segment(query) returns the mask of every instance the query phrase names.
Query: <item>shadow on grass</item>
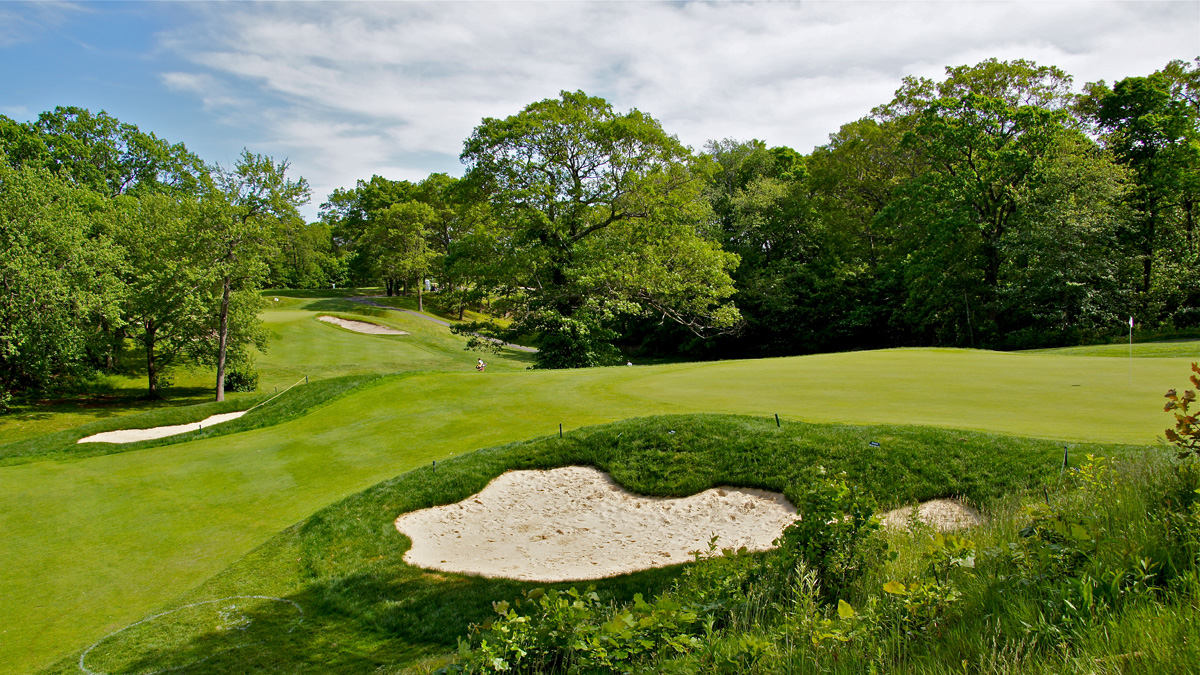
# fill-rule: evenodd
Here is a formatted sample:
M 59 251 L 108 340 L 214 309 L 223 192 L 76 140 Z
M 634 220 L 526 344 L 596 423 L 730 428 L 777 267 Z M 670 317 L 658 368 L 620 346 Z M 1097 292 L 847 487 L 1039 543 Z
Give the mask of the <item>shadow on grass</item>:
M 501 599 L 516 600 L 529 588 L 583 588 L 594 585 L 602 596 L 615 602 L 629 602 L 635 593 L 653 594 L 666 590 L 682 569 L 678 566 L 590 582 L 546 584 L 427 572 L 391 559 L 345 577 L 315 582 L 298 592 L 275 601 L 228 599 L 207 603 L 206 614 L 186 622 L 173 613 L 158 618 L 159 626 L 141 624 L 105 639 L 87 655 L 85 665 L 96 672 L 145 672 L 169 669 L 174 672 L 226 674 L 252 672 L 309 672 L 357 674 L 453 650 L 471 626 L 495 616 L 491 602 Z M 304 611 L 299 623 L 292 602 Z

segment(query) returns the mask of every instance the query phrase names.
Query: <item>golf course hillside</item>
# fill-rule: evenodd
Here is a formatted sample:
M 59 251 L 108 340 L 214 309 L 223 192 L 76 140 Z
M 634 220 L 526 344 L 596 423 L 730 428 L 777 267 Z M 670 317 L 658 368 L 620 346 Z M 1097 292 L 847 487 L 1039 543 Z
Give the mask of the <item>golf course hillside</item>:
M 77 438 L 134 422 L 140 427 L 202 419 L 218 409 L 209 404 L 154 410 L 61 429 L 50 412 L 37 422 L 55 430 L 0 446 L 0 524 L 7 544 L 0 551 L 0 614 L 9 618 L 0 636 L 0 673 L 26 673 L 78 654 L 100 640 L 93 672 L 152 672 L 228 648 L 198 636 L 220 604 L 198 605 L 176 616 L 192 629 L 171 624 L 154 648 L 147 642 L 167 617 L 105 641 L 106 636 L 164 611 L 232 595 L 286 598 L 247 611 L 277 612 L 276 623 L 288 624 L 301 609 L 306 619 L 287 634 L 296 658 L 322 672 L 353 672 L 365 663 L 402 663 L 450 649 L 469 622 L 485 616 L 492 600 L 514 595 L 525 585 L 455 576 L 434 578 L 403 564 L 404 538 L 389 524 L 405 509 L 462 499 L 505 470 L 579 463 L 605 468 L 621 485 L 641 494 L 683 495 L 719 484 L 793 492 L 805 480 L 790 467 L 844 469 L 888 506 L 938 497 L 961 497 L 986 508 L 1004 496 L 1035 488 L 1060 469 L 1063 443 L 1081 453 L 1128 454 L 1131 446 L 1153 447 L 1171 419 L 1161 411 L 1163 391 L 1186 384 L 1188 358 L 1118 358 L 937 349 L 884 350 L 774 359 L 564 370 L 525 370 L 529 354 L 513 350 L 484 356 L 490 366 L 480 374 L 462 336 L 433 321 L 336 297 L 293 297 L 270 291 L 263 319 L 273 335 L 267 354 L 259 356 L 260 390 L 225 403 L 242 409 L 296 386 L 242 418 L 188 435 L 127 446 L 76 443 Z M 582 432 L 578 429 L 652 415 L 688 416 L 627 423 L 655 437 L 678 424 L 672 447 L 691 452 L 746 428 L 775 450 L 718 448 L 677 458 L 662 449 L 633 461 L 607 442 L 624 427 Z M 650 571 L 605 583 L 616 598 L 667 586 L 677 572 Z M 362 334 L 318 321 L 319 316 L 339 316 L 403 330 L 407 335 Z M 223 655 L 230 673 L 244 667 L 235 658 L 268 658 L 246 647 Z M 378 601 L 425 609 L 381 611 Z M 527 439 L 557 435 L 560 423 L 566 436 L 522 445 Z M 342 624 L 342 600 L 358 607 Z M 696 413 L 735 414 L 748 417 L 691 417 Z M 447 584 L 464 593 L 441 597 Z
M 1014 496 L 1051 484 L 1056 500 L 1068 489 L 1059 476 L 1063 446 L 1055 441 L 915 426 L 819 424 L 729 415 L 691 414 L 632 419 L 441 458 L 346 497 L 270 537 L 203 583 L 123 625 L 103 627 L 45 673 L 176 671 L 202 673 L 283 672 L 426 672 L 447 662 L 471 626 L 496 619 L 493 603 L 583 586 L 570 583 L 543 584 L 417 569 L 404 561 L 412 542 L 392 525 L 398 515 L 465 500 L 506 471 L 583 465 L 605 471 L 621 489 L 661 498 L 683 497 L 721 486 L 742 486 L 780 493 L 792 503 L 811 506 L 812 486 L 831 476 L 855 484 L 885 509 L 950 495 L 1000 519 L 1013 510 Z M 719 554 L 696 567 L 675 565 L 586 582 L 602 606 L 684 589 L 706 575 L 733 574 L 745 584 L 756 577 L 746 572 L 770 559 L 746 555 L 729 558 Z M 1139 458 L 1144 449 L 1114 444 L 1087 444 L 1074 447 L 1080 459 L 1094 454 Z M 884 574 L 902 573 L 916 562 L 905 531 L 894 537 L 907 556 Z M 675 627 L 688 645 L 692 628 L 693 616 Z M 1002 526 L 979 535 L 998 539 L 1009 533 Z M 710 594 L 706 607 L 720 606 L 728 598 Z M 1012 619 L 1028 618 L 1029 607 L 1012 612 Z M 732 628 L 728 617 L 716 616 L 726 630 Z M 659 613 L 678 605 L 661 602 Z M 662 657 L 690 653 L 694 646 Z M 695 545 L 702 552 L 707 536 Z
M 1195 54 L 1196 2 L 1137 4 L 903 3 L 482 3 L 243 3 L 87 3 L 9 2 L 0 7 L 0 53 L 29 56 L 0 69 L 16 78 L 0 105 L 0 675 L 1200 675 L 1200 60 Z M 1076 72 L 1021 56 L 1059 54 Z

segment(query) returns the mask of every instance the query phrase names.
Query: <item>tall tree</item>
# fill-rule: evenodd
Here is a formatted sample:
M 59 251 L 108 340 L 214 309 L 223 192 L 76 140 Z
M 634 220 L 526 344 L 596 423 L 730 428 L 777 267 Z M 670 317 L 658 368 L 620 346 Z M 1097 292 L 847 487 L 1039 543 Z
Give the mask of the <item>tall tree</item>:
M 220 296 L 217 312 L 217 343 L 215 362 L 217 372 L 216 401 L 224 400 L 225 371 L 230 342 L 230 310 L 231 296 L 235 290 L 254 291 L 267 271 L 266 261 L 271 251 L 274 230 L 282 220 L 299 219 L 298 207 L 307 202 L 311 191 L 303 178 L 293 179 L 287 175 L 288 161 L 277 162 L 267 156 L 244 151 L 232 170 L 216 170 L 216 181 L 210 190 L 205 204 L 206 230 L 202 236 L 214 269 L 218 271 Z
M 485 118 L 465 143 L 462 156 L 471 177 L 490 197 L 498 221 L 506 226 L 502 244 L 508 257 L 521 261 L 522 272 L 511 291 L 519 291 L 520 311 L 508 337 L 522 333 L 536 337 L 541 348 L 537 358 L 539 367 L 582 367 L 615 361 L 613 320 L 622 315 L 652 314 L 681 324 L 698 333 L 730 328 L 740 319 L 736 309 L 726 300 L 734 293 L 729 274 L 737 260 L 699 233 L 707 228 L 708 211 L 701 194 L 701 182 L 689 171 L 690 151 L 662 129 L 658 122 L 636 109 L 621 115 L 602 99 L 579 92 L 562 92 L 561 97 L 530 104 L 522 112 L 504 119 Z M 495 333 L 496 327 L 475 327 Z
M 119 321 L 122 286 L 118 276 L 124 265 L 121 253 L 104 231 L 108 205 L 91 191 L 75 188 L 41 168 L 12 168 L 0 152 L 0 389 L 0 411 L 16 391 L 43 391 L 67 384 L 92 372 L 87 345 L 98 337 L 92 328 L 105 319 Z
M 377 274 L 384 279 L 387 286 L 388 295 L 392 295 L 398 285 L 416 279 L 418 295 L 418 310 L 423 312 L 423 283 L 429 269 L 433 254 L 427 239 L 429 231 L 438 220 L 437 211 L 427 204 L 415 200 L 392 205 L 385 209 L 373 212 L 370 226 L 365 235 Z
M 910 246 L 923 252 L 906 266 L 909 318 L 914 324 L 928 327 L 927 339 L 957 341 L 948 330 L 958 330 L 958 339 L 982 333 L 987 341 L 998 335 L 997 319 L 1002 308 L 1000 301 L 1001 271 L 1004 263 L 1002 242 L 1018 219 L 1018 193 L 1030 178 L 1039 158 L 1048 154 L 1071 121 L 1068 114 L 1070 78 L 1061 70 L 1024 61 L 1002 62 L 992 59 L 973 66 L 947 68 L 947 79 L 939 83 L 909 78 L 891 103 L 876 110 L 879 119 L 911 125 L 903 143 L 920 157 L 924 170 L 904 186 L 891 206 L 891 217 L 902 219 L 911 238 Z
M 1155 269 L 1162 266 L 1171 267 L 1180 256 L 1190 258 L 1187 267 L 1193 267 L 1197 258 L 1194 232 L 1197 204 L 1200 199 L 1200 96 L 1200 67 L 1191 67 L 1183 62 L 1174 62 L 1165 69 L 1146 77 L 1129 77 L 1118 82 L 1110 89 L 1103 81 L 1089 84 L 1081 106 L 1103 134 L 1104 142 L 1120 162 L 1130 168 L 1134 175 L 1134 188 L 1128 195 L 1134 211 L 1134 224 L 1126 234 L 1141 263 L 1141 274 L 1137 289 L 1147 320 L 1157 319 L 1162 303 L 1156 300 L 1160 293 L 1153 282 L 1159 277 L 1171 280 L 1184 278 L 1183 270 Z M 1177 250 L 1172 244 L 1173 234 L 1187 242 Z
M 182 357 L 193 356 L 199 343 L 209 340 L 212 334 L 208 298 L 216 281 L 212 268 L 198 244 L 201 223 L 199 205 L 194 198 L 157 194 L 146 194 L 139 197 L 120 197 L 116 200 L 114 238 L 124 251 L 127 264 L 124 276 L 126 294 L 122 307 L 128 335 L 143 347 L 146 359 L 148 392 L 151 397 L 160 397 L 160 380 L 165 369 Z
M 140 131 L 136 125 L 122 122 L 104 112 L 94 113 L 80 107 L 57 107 L 53 111 L 43 112 L 33 123 L 21 124 L 6 118 L 0 119 L 0 146 L 9 156 L 9 161 L 17 165 L 43 168 L 75 184 L 108 196 L 139 192 L 196 191 L 206 170 L 202 161 L 181 143 L 171 144 L 153 134 Z

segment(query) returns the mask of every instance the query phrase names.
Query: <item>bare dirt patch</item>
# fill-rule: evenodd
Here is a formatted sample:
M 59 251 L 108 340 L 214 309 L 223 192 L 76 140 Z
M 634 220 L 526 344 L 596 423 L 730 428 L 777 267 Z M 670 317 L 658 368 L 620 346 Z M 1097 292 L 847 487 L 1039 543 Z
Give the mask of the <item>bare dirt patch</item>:
M 686 498 L 668 499 L 634 495 L 616 484 L 609 475 L 591 467 L 569 466 L 546 471 L 512 471 L 495 478 L 483 491 L 460 502 L 403 514 L 394 522 L 398 530 L 412 539 L 413 545 L 403 558 L 410 564 L 427 569 L 544 582 L 596 579 L 693 560 L 691 551 L 706 549 L 710 537 L 717 535 L 720 548 L 744 546 L 752 550 L 765 550 L 796 517 L 796 508 L 781 494 L 747 488 L 717 487 Z
M 407 335 L 410 333 L 389 327 L 363 321 L 351 320 L 330 316 L 320 316 L 317 320 L 334 325 L 359 333 L 381 335 Z

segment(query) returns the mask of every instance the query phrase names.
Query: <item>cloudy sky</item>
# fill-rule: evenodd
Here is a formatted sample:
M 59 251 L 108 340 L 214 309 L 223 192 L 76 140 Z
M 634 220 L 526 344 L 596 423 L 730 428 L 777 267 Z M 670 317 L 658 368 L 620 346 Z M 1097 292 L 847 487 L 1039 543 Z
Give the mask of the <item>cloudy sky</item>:
M 808 152 L 839 127 L 889 99 L 905 75 L 938 77 L 947 65 L 971 64 L 992 57 L 1057 65 L 1075 77 L 1076 84 L 1147 74 L 1174 60 L 1200 57 L 1200 1 L 1150 2 L 637 2 L 497 1 L 485 2 L 82 2 L 0 2 L 0 113 L 22 121 L 61 104 L 101 110 L 174 142 L 182 141 L 208 161 L 230 164 L 243 148 L 290 160 L 295 173 L 307 177 L 315 189 L 309 217 L 329 192 L 375 174 L 417 180 L 437 170 L 460 176 L 461 143 L 482 117 L 514 115 L 527 103 L 578 88 L 606 98 L 619 109 L 640 108 L 696 149 L 712 138 L 758 139 Z

